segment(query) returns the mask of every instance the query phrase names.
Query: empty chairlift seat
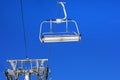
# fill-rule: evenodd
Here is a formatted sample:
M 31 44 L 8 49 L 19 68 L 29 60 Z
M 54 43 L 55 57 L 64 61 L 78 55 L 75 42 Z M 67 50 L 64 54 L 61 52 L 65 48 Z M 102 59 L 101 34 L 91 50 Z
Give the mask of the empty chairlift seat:
M 40 30 L 39 37 L 40 41 L 44 43 L 55 42 L 67 42 L 76 41 L 80 41 L 81 39 L 81 35 L 79 31 L 78 26 L 76 21 L 71 19 L 67 19 L 67 16 L 64 4 L 66 3 L 64 2 L 58 2 L 58 4 L 61 4 L 63 8 L 63 10 L 65 17 L 63 18 L 57 19 L 53 19 L 42 21 L 40 25 Z M 53 33 L 53 24 L 61 24 L 64 23 L 66 24 L 63 26 L 67 27 L 65 28 L 65 32 L 61 31 L 63 32 L 56 32 L 54 31 Z M 44 33 L 43 29 L 44 25 L 42 24 L 49 24 L 49 27 L 50 31 L 48 32 L 45 31 Z M 69 31 L 68 27 L 69 29 L 71 27 L 75 27 L 76 30 L 73 32 Z M 71 23 L 75 24 L 73 26 L 69 26 L 70 22 Z M 47 26 L 46 28 L 48 28 Z

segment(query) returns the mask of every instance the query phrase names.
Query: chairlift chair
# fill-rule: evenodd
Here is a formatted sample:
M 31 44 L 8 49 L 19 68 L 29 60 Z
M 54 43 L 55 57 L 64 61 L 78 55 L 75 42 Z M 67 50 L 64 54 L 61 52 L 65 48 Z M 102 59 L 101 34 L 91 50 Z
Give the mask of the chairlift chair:
M 53 19 L 42 21 L 40 25 L 40 29 L 39 38 L 42 43 L 57 42 L 67 42 L 76 41 L 80 41 L 81 39 L 81 35 L 79 31 L 78 26 L 76 21 L 71 19 L 67 19 L 67 16 L 65 6 L 65 2 L 58 2 L 58 4 L 60 4 L 62 6 L 64 14 L 64 17 L 62 18 Z M 61 23 L 65 23 L 66 29 L 66 31 L 64 32 L 53 32 L 53 26 L 51 25 L 56 24 L 63 24 Z M 75 27 L 76 31 L 72 32 L 68 30 L 68 27 L 71 27 L 67 25 L 70 23 L 74 23 L 74 26 L 72 27 Z M 43 24 L 51 24 L 49 25 L 50 31 L 48 32 L 43 32 Z
M 29 76 L 33 75 L 38 77 L 38 80 L 48 80 L 48 75 L 50 72 L 48 69 L 50 69 L 49 66 L 46 66 L 45 62 L 48 62 L 48 59 L 32 59 L 26 58 L 28 59 L 14 60 L 7 60 L 7 62 L 9 62 L 12 68 L 13 69 L 9 69 L 5 70 L 5 73 L 4 71 L 7 80 L 19 80 L 20 75 L 21 76 L 24 76 L 24 80 L 31 80 L 31 77 Z M 29 63 L 29 65 L 28 66 L 23 63 Z M 21 65 L 19 65 L 20 62 Z M 35 65 L 32 64 L 35 63 Z M 27 69 L 25 67 L 26 65 Z M 31 66 L 30 67 L 30 68 L 27 67 Z M 50 79 L 51 77 L 52 76 L 49 77 Z

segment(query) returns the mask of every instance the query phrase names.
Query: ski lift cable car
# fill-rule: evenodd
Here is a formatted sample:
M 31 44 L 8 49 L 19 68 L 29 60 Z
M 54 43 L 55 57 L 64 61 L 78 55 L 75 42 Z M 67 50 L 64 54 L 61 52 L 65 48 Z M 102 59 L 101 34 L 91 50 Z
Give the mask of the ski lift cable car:
M 76 21 L 71 19 L 67 19 L 67 15 L 65 7 L 65 4 L 67 3 L 63 2 L 58 2 L 58 4 L 60 4 L 62 6 L 64 14 L 64 17 L 62 18 L 53 19 L 42 21 L 40 25 L 40 29 L 39 38 L 41 42 L 45 43 L 49 42 L 47 43 L 52 42 L 67 42 L 76 41 L 80 41 L 81 39 L 81 34 L 80 34 L 78 26 Z M 62 24 L 60 23 L 65 23 L 66 29 L 66 31 L 64 32 L 53 32 L 53 29 L 52 24 Z M 77 31 L 71 32 L 68 30 L 68 26 L 69 28 L 68 23 L 74 23 L 74 26 L 76 30 Z M 48 32 L 43 32 L 43 24 L 50 24 L 49 27 L 50 27 L 50 31 Z

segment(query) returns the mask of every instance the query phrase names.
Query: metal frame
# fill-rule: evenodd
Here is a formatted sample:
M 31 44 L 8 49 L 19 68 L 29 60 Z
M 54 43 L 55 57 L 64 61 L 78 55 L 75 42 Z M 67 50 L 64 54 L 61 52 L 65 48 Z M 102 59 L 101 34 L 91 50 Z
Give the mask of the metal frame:
M 41 42 L 63 42 L 76 41 L 80 41 L 81 39 L 81 34 L 80 34 L 78 26 L 76 21 L 71 19 L 67 19 L 67 15 L 65 7 L 64 3 L 65 5 L 65 2 L 58 2 L 58 4 L 59 4 L 63 7 L 64 17 L 64 18 L 53 19 L 47 20 L 41 22 L 40 27 L 39 38 Z M 61 24 L 62 23 L 66 23 L 66 32 L 63 33 L 65 33 L 69 32 L 68 29 L 68 23 L 74 23 L 75 25 L 76 31 L 78 32 L 73 32 L 76 34 L 70 35 L 71 34 L 65 35 L 58 35 L 54 36 L 51 34 L 55 34 L 57 33 L 53 32 L 52 28 L 53 29 L 52 23 L 53 24 Z M 47 32 L 52 35 L 47 36 L 43 35 L 48 33 L 44 32 L 42 32 L 43 26 L 43 24 L 50 24 L 50 32 Z M 60 33 L 62 33 L 61 31 Z
M 7 60 L 8 64 L 9 62 L 10 64 L 12 68 L 13 69 L 9 69 L 5 70 L 6 79 L 9 80 L 14 80 L 12 79 L 19 80 L 19 76 L 23 76 L 22 75 L 24 76 L 24 80 L 31 80 L 30 76 L 33 75 L 34 75 L 38 76 L 38 80 L 48 80 L 48 75 L 49 71 L 50 71 L 48 66 L 46 64 L 46 67 L 44 63 L 48 61 L 48 59 L 23 59 L 21 60 Z M 30 65 L 30 70 L 29 68 L 27 69 L 24 68 L 24 63 L 30 63 L 29 67 Z M 34 66 L 31 64 L 35 63 L 35 65 Z M 18 65 L 19 62 L 21 65 Z

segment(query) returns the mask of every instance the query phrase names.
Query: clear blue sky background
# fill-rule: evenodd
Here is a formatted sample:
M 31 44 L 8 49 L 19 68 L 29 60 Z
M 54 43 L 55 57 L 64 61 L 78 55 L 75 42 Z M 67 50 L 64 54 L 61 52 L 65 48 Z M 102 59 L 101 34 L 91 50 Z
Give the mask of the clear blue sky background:
M 120 1 L 118 0 L 64 0 L 67 2 L 66 7 L 68 15 L 68 17 L 73 19 L 77 21 L 80 29 L 80 31 L 82 34 L 82 38 L 81 42 L 61 43 L 53 43 L 52 46 L 52 53 L 50 59 L 50 67 L 52 68 L 53 80 L 120 80 Z M 25 52 L 23 34 L 23 33 L 20 8 L 20 0 L 0 0 L 0 80 L 5 80 L 5 77 L 3 73 L 4 69 L 8 67 L 6 60 L 11 59 L 25 59 Z M 40 43 L 38 36 L 39 34 L 39 25 L 42 20 L 44 20 L 54 18 L 56 9 L 56 4 L 57 0 L 23 0 L 24 17 L 25 23 L 25 27 L 27 43 L 28 54 L 29 58 L 47 58 L 50 52 L 49 51 L 50 44 L 44 44 Z

